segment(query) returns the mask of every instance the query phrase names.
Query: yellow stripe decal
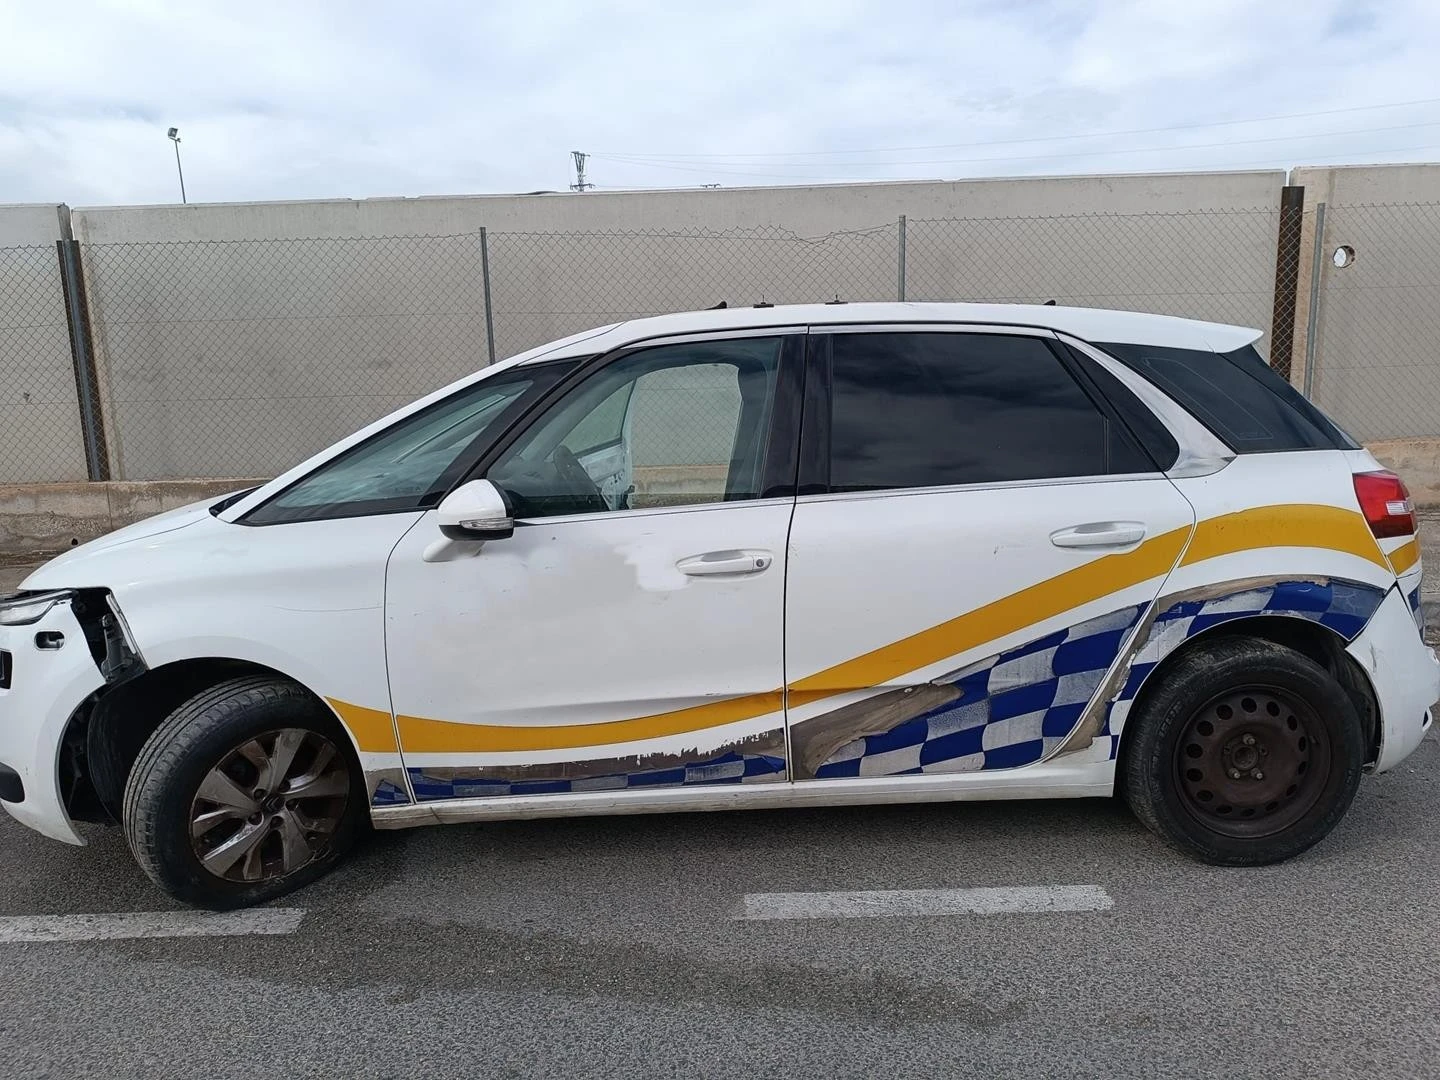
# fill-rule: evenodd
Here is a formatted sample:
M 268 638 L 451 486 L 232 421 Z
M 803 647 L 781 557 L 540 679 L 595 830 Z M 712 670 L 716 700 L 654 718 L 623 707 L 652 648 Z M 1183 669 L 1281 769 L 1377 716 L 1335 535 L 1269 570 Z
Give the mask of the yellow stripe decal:
M 914 635 L 791 683 L 788 704 L 795 706 L 854 689 L 877 686 L 912 671 L 956 655 L 1119 590 L 1170 572 L 1191 529 L 1186 526 L 1147 540 L 1132 552 L 1107 555 L 1004 597 Z
M 1149 539 L 1131 552 L 1104 556 L 915 634 L 790 683 L 787 696 L 777 689 L 638 718 L 593 724 L 526 726 L 466 724 L 400 715 L 399 735 L 406 753 L 483 753 L 567 749 L 633 742 L 706 730 L 780 711 L 783 701 L 794 707 L 856 689 L 872 687 L 965 652 L 1128 587 L 1168 574 L 1184 550 L 1182 566 L 1223 555 L 1266 547 L 1311 547 L 1350 553 L 1388 570 L 1390 566 L 1360 514 L 1327 505 L 1295 504 L 1248 509 L 1201 522 L 1192 533 L 1188 525 Z M 396 747 L 389 714 L 331 700 L 363 750 L 394 753 Z M 1403 557 L 1404 547 L 1392 554 L 1391 562 Z
M 398 753 L 392 716 L 388 711 L 381 711 L 367 708 L 331 698 L 326 699 L 350 732 L 361 752 L 380 753 Z
M 1390 566 L 1363 517 L 1355 512 L 1318 504 L 1288 504 L 1261 507 L 1215 517 L 1199 522 L 1181 565 L 1189 565 L 1222 555 L 1268 547 L 1302 547 L 1327 549 L 1355 555 L 1389 571 Z
M 398 719 L 402 740 L 406 753 L 478 753 L 562 749 L 638 741 L 708 729 L 780 711 L 783 695 L 777 690 L 766 693 L 747 695 L 640 718 L 591 724 L 523 727 L 504 725 L 465 724 L 403 716 Z
M 1396 575 L 1402 575 L 1415 566 L 1420 559 L 1420 552 L 1418 540 L 1412 540 L 1389 552 L 1389 561 Z

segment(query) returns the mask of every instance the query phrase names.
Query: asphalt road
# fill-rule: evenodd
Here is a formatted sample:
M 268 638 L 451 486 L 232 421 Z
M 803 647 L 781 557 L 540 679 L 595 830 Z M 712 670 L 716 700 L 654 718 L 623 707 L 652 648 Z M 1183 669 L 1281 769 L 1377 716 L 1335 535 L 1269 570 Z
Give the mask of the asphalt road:
M 1204 868 L 1170 852 L 1109 801 L 989 804 L 604 819 L 448 827 L 378 835 L 339 873 L 283 903 L 307 911 L 293 935 L 0 945 L 0 1075 L 20 1077 L 879 1076 L 1434 1076 L 1440 1068 L 1440 960 L 1433 940 L 1440 922 L 1440 742 L 1433 734 L 1398 771 L 1367 780 L 1350 815 L 1323 845 L 1288 865 L 1245 871 Z M 116 830 L 93 829 L 86 850 L 56 844 L 0 821 L 0 916 L 171 910 L 130 859 Z M 747 892 L 924 888 L 1098 884 L 1114 900 L 1110 911 L 748 922 L 734 918 Z
M 603 819 L 447 827 L 376 835 L 347 867 L 280 905 L 306 912 L 292 935 L 0 944 L 0 1077 L 239 1077 L 820 1076 L 1219 1077 L 1440 1076 L 1440 738 L 1433 732 L 1411 759 L 1389 775 L 1369 778 L 1339 830 L 1311 853 L 1282 866 L 1246 871 L 1205 868 L 1167 850 L 1113 802 L 1009 803 Z M 90 848 L 69 848 L 34 835 L 0 815 L 0 917 L 177 910 L 138 871 L 116 830 L 89 828 Z M 749 893 L 1070 885 L 1103 887 L 1114 905 L 1103 911 L 754 922 L 736 919 Z M 21 572 L 0 566 L 0 589 L 14 585 Z

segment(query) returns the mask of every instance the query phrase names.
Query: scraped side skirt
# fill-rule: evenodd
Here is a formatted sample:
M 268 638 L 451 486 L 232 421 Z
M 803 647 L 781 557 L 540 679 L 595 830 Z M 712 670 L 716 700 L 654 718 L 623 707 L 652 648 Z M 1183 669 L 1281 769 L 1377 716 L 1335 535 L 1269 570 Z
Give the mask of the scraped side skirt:
M 452 799 L 413 805 L 371 808 L 374 825 L 382 829 L 397 829 L 429 824 L 518 819 L 819 806 L 844 806 L 987 800 L 1107 797 L 1114 791 L 1115 762 L 1111 761 L 1074 762 L 1061 759 L 1000 772 L 928 775 L 907 775 L 694 788 L 669 788 Z

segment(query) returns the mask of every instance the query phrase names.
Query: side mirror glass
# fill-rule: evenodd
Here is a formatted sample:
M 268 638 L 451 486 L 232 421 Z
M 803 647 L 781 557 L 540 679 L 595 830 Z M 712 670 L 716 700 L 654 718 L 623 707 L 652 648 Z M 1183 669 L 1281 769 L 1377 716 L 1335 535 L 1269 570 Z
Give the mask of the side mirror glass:
M 502 491 L 488 479 L 478 479 L 467 482 L 453 491 L 442 501 L 437 509 L 438 524 L 442 533 L 451 540 L 478 541 L 504 539 L 513 536 L 514 523 L 510 507 Z

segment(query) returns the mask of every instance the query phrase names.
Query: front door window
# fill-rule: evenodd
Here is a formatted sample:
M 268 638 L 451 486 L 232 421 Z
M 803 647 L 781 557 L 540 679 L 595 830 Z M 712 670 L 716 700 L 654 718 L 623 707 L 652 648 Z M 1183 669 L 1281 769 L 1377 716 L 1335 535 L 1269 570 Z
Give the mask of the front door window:
M 491 468 L 488 477 L 505 491 L 520 519 L 749 500 L 760 496 L 770 410 L 779 362 L 781 338 L 757 338 L 726 341 L 685 343 L 640 350 L 607 366 L 557 405 L 502 455 Z

